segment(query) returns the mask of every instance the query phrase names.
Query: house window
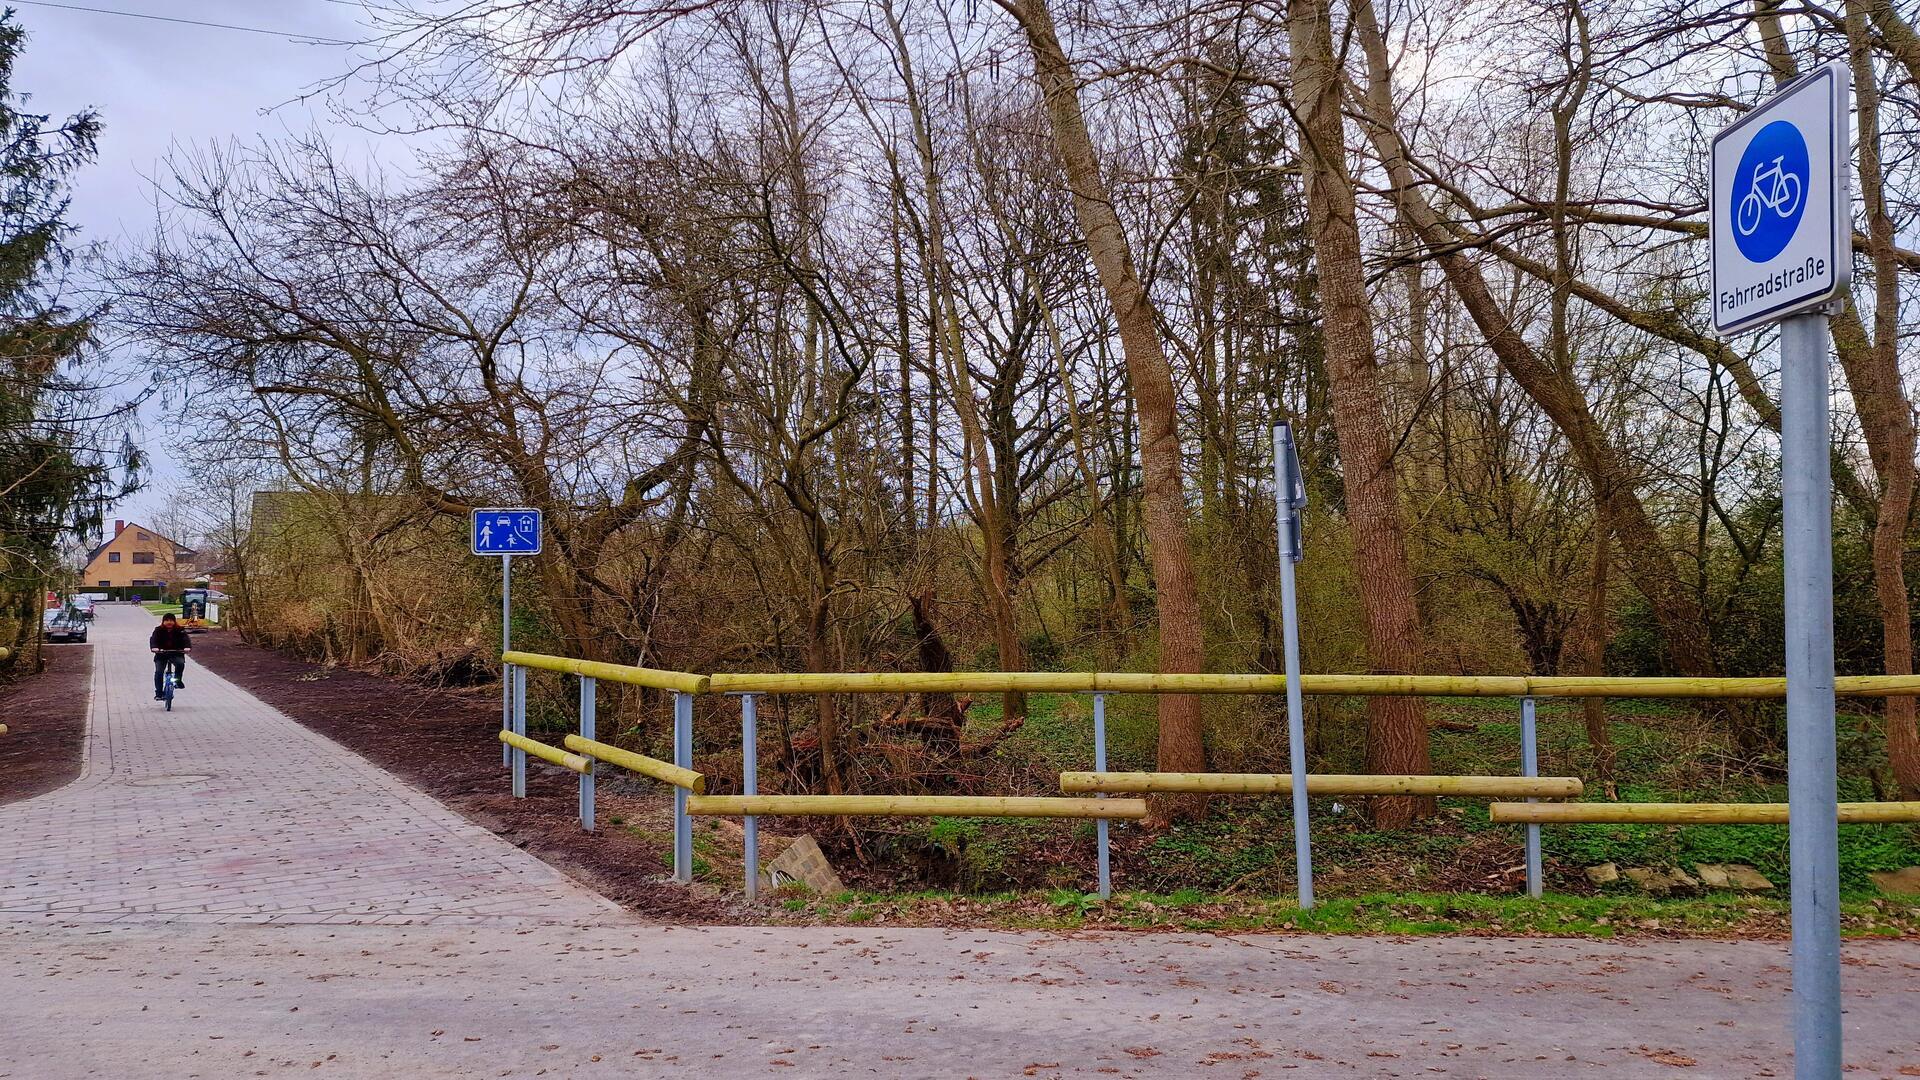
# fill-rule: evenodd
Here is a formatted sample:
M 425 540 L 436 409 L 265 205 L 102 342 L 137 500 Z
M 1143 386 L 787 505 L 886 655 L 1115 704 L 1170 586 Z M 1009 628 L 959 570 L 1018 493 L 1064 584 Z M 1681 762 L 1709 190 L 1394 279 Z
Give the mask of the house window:
M 132 553 L 132 562 L 135 564 L 155 564 L 155 553 L 150 551 L 136 551 Z
M 111 582 L 107 580 L 100 580 L 96 584 L 101 587 L 111 587 Z
M 150 535 L 147 532 L 136 530 L 138 540 L 143 541 L 147 541 L 151 539 Z
M 108 552 L 108 562 L 116 564 L 121 562 L 121 553 L 117 552 Z

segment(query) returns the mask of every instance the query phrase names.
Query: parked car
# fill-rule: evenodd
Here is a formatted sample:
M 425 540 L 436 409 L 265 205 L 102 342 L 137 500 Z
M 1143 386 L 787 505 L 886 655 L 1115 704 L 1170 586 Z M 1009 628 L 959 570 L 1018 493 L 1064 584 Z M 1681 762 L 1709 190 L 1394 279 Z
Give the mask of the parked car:
M 50 642 L 58 641 L 86 643 L 90 626 L 88 620 L 69 610 L 48 612 L 43 627 L 45 639 Z
M 95 618 L 95 601 L 85 596 L 70 597 L 68 603 L 69 609 L 74 612 L 81 618 L 90 622 Z

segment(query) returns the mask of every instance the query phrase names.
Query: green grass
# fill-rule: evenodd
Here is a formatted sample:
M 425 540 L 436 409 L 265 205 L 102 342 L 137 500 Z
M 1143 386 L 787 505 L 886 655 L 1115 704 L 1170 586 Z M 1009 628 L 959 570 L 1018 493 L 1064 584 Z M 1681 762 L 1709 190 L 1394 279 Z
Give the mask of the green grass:
M 1328 900 L 1307 911 L 1284 899 L 1218 895 L 1188 888 L 1172 893 L 1118 893 L 1106 903 L 1095 895 L 1065 890 L 970 895 L 932 891 L 895 894 L 852 892 L 832 897 L 792 897 L 782 902 L 783 919 L 814 924 L 970 925 L 1014 929 L 1074 930 L 1087 928 L 1338 934 L 1556 936 L 1604 938 L 1650 934 L 1697 936 L 1784 937 L 1791 921 L 1785 900 L 1727 894 L 1665 901 L 1639 896 L 1580 896 L 1551 893 L 1537 901 L 1521 897 L 1451 893 L 1383 892 Z M 1901 936 L 1920 932 L 1920 897 L 1852 899 L 1842 903 L 1843 932 L 1849 936 Z
M 169 604 L 157 602 L 145 602 L 141 605 L 151 613 L 157 615 L 173 614 L 178 615 L 182 613 L 183 607 L 179 604 Z

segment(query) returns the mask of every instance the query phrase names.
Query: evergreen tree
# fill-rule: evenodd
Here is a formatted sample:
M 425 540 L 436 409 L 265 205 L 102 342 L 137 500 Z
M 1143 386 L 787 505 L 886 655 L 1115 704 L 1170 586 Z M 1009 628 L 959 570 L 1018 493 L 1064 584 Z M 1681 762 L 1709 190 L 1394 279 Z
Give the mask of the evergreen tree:
M 91 313 L 72 311 L 59 297 L 57 284 L 69 264 L 68 181 L 75 170 L 93 159 L 100 122 L 93 110 L 80 112 L 58 123 L 22 108 L 28 97 L 12 91 L 14 65 L 27 37 L 10 11 L 0 15 L 0 646 L 9 649 L 0 676 L 35 663 L 41 597 L 50 585 L 62 585 L 59 567 L 62 544 L 97 533 L 104 508 L 133 489 L 140 455 L 122 433 L 118 448 L 105 448 L 129 406 L 106 402 L 85 377 L 85 361 L 92 334 Z

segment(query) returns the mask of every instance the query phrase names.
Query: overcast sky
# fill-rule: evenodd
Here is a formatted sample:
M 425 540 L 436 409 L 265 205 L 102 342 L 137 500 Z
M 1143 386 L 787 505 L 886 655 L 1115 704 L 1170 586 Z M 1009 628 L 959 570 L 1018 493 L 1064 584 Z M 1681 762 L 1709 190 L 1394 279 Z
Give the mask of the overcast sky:
M 337 0 L 64 0 L 57 8 L 10 0 L 17 20 L 30 34 L 14 75 L 13 92 L 32 95 L 27 108 L 61 116 L 92 106 L 104 120 L 97 163 L 81 172 L 74 181 L 70 221 L 82 229 L 81 241 L 136 242 L 152 228 L 151 179 L 174 144 L 201 144 L 330 127 L 324 104 L 285 104 L 303 90 L 350 67 L 351 51 L 343 46 L 302 43 L 286 34 L 352 41 L 365 35 L 358 2 Z M 191 435 L 154 411 L 143 420 L 143 441 L 155 460 L 154 484 L 108 516 L 151 521 L 156 508 L 184 495 L 176 462 Z M 81 7 L 163 16 L 273 31 L 260 33 L 71 9 Z M 366 142 L 370 138 L 359 131 L 334 129 L 342 140 Z

